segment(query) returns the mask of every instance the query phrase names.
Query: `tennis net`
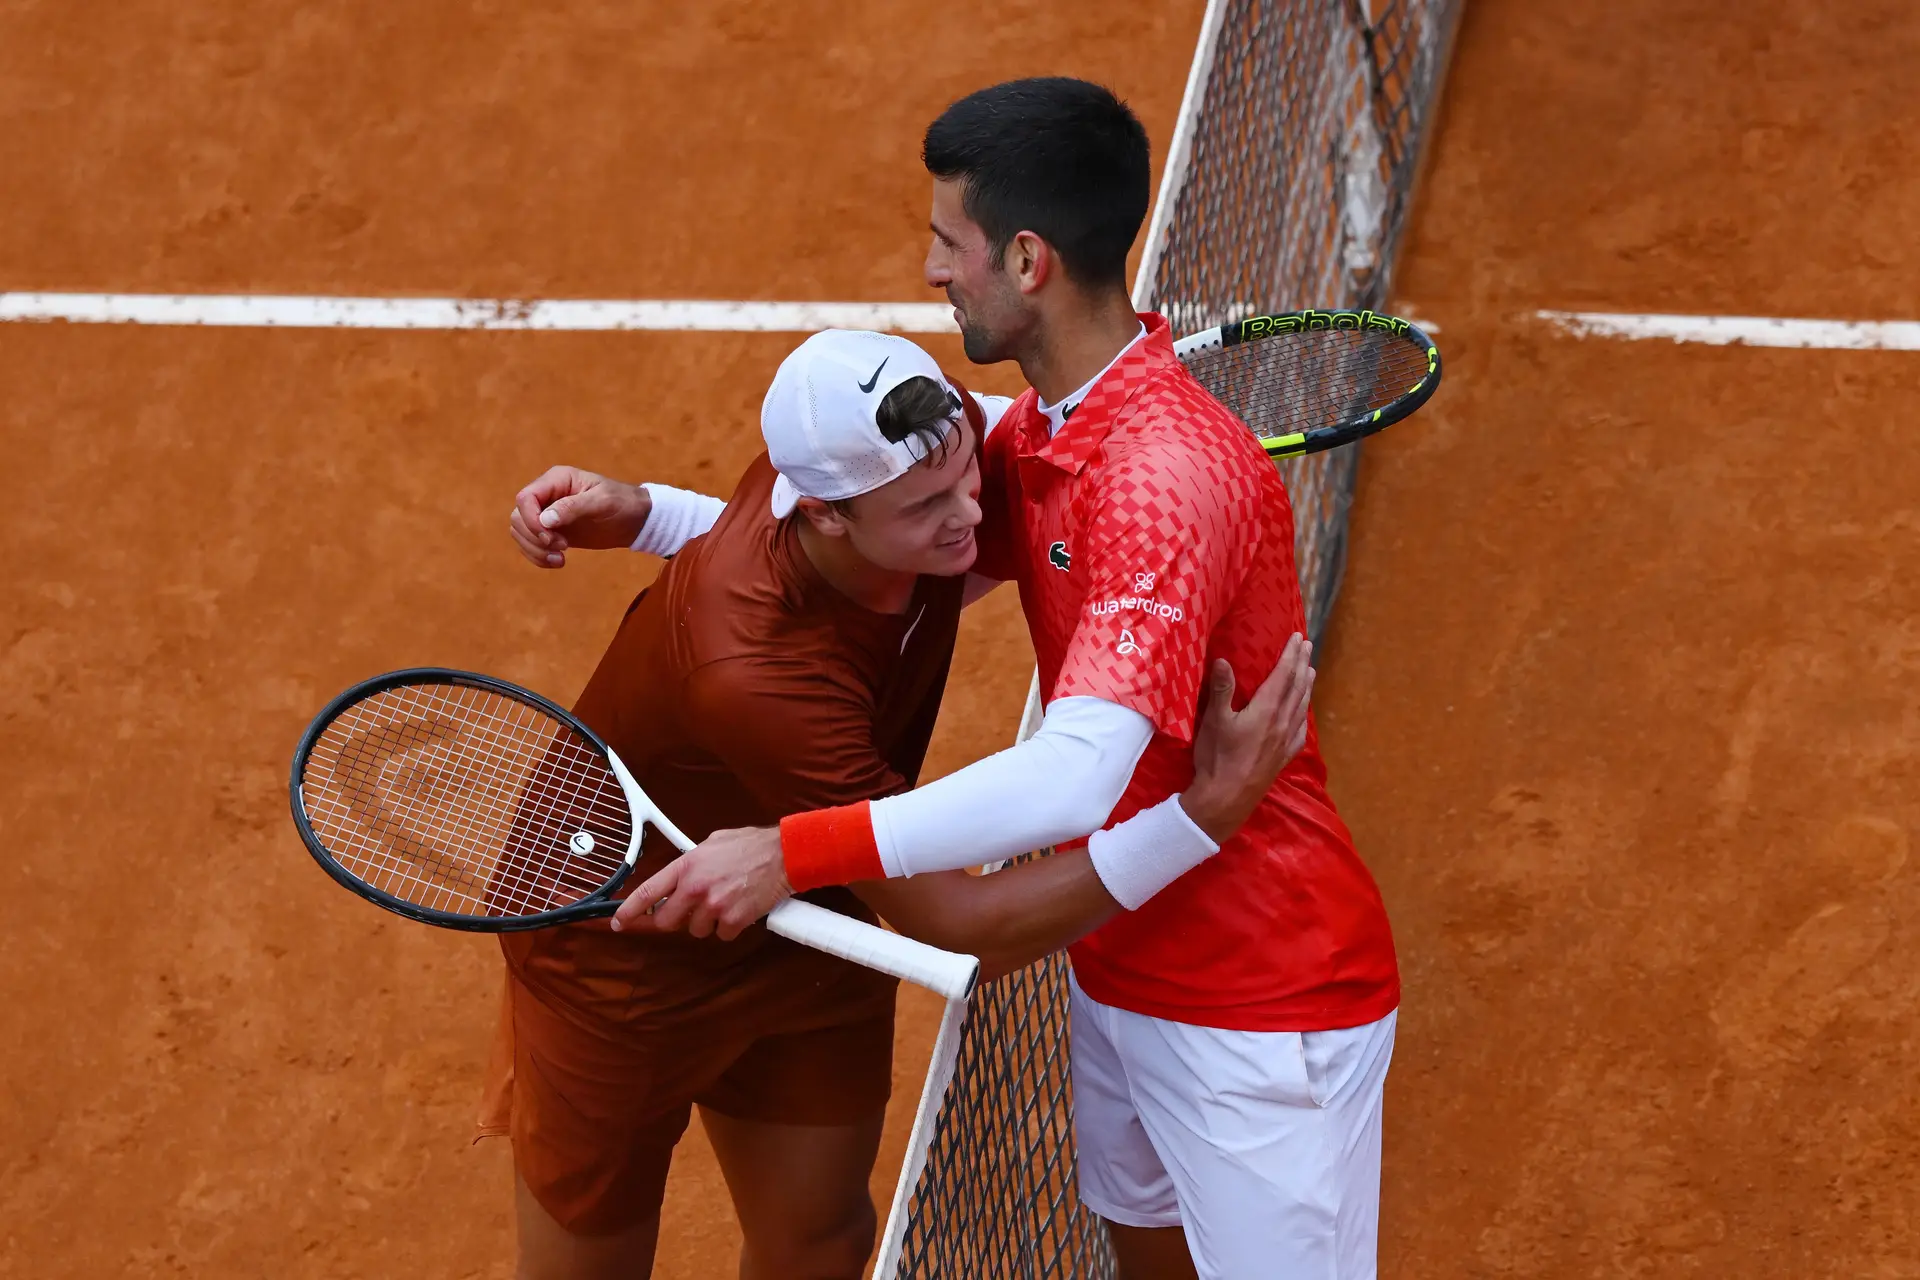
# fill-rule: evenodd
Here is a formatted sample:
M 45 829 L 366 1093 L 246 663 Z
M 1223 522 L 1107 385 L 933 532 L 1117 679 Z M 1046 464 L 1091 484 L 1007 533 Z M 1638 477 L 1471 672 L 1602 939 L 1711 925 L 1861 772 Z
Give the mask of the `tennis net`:
M 1393 258 L 1406 223 L 1424 141 L 1438 98 L 1461 0 L 1209 0 L 1134 289 L 1136 305 L 1165 312 L 1177 334 L 1246 316 L 1308 307 L 1379 308 L 1388 296 Z M 940 1280 L 1113 1276 L 1114 1266 L 1102 1224 L 1079 1204 L 1075 1185 L 1067 1056 L 1067 960 L 1059 953 L 949 1006 L 874 1275 Z M 1296 549 L 1311 635 L 1320 638 L 1340 579 L 1357 450 L 1349 448 L 1282 463 L 1296 515 Z M 1039 723 L 1037 678 L 1019 731 L 1022 739 Z

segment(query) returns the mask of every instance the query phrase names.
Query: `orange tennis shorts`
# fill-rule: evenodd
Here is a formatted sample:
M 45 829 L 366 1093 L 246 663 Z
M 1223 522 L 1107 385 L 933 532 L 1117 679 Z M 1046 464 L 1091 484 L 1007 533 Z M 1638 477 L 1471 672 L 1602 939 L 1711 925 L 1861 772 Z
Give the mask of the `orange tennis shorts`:
M 751 1007 L 670 1015 L 646 1031 L 589 1029 L 588 1021 L 554 1008 L 509 971 L 497 1037 L 488 1068 L 476 1137 L 509 1135 L 518 1175 L 541 1206 L 567 1231 L 586 1236 L 617 1233 L 640 1223 L 659 1211 L 673 1149 L 686 1128 L 693 1104 L 742 1120 L 821 1127 L 857 1123 L 884 1109 L 891 1090 L 893 1016 L 891 996 L 876 1002 L 870 981 L 842 1000 L 808 982 L 783 1001 L 754 1000 Z

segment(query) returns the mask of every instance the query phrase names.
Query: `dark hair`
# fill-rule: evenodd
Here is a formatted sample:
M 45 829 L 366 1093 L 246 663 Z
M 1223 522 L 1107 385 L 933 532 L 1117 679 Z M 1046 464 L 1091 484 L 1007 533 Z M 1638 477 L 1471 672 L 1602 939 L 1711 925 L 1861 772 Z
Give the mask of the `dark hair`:
M 1014 80 L 979 90 L 950 105 L 926 130 L 922 160 L 933 177 L 962 181 L 965 212 L 985 231 L 997 266 L 1013 236 L 1024 229 L 1036 233 L 1058 252 L 1070 277 L 1087 286 L 1125 285 L 1127 255 L 1145 217 L 1149 202 L 1150 162 L 1147 132 L 1126 104 L 1103 86 L 1063 76 Z
M 943 457 L 951 439 L 951 425 L 963 406 L 953 393 L 929 376 L 914 376 L 899 383 L 883 398 L 875 414 L 876 426 L 887 440 L 896 444 L 911 439 L 917 444 L 919 457 L 926 458 L 938 453 Z M 851 516 L 851 499 L 828 501 L 827 506 L 844 516 Z

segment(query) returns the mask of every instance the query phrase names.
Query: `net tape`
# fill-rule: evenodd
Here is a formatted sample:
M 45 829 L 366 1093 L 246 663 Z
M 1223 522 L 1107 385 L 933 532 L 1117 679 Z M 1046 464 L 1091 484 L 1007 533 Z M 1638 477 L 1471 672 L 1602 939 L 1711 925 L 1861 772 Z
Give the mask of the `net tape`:
M 1387 298 L 1393 257 L 1406 224 L 1422 142 L 1435 107 L 1460 0 L 1212 0 L 1183 113 L 1167 190 L 1146 247 L 1137 300 L 1168 315 L 1173 333 L 1186 333 L 1243 316 L 1311 307 L 1380 308 Z M 957 1064 L 907 1210 L 882 1243 L 885 1275 L 940 1280 L 1114 1276 L 1114 1264 L 1101 1222 L 1079 1204 L 1074 1174 L 1067 1048 L 1068 961 L 1061 954 L 976 990 L 957 1041 Z M 1320 639 L 1343 568 L 1346 520 L 1358 452 L 1351 447 L 1281 463 L 1296 516 L 1296 550 L 1311 636 Z M 1235 408 L 1233 387 L 1215 391 Z

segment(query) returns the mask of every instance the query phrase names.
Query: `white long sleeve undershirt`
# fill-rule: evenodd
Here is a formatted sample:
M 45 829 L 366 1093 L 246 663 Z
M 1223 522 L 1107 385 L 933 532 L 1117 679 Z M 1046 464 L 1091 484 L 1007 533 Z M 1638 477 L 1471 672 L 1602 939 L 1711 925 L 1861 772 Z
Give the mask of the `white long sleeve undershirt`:
M 1044 721 L 1032 738 L 914 790 L 872 802 L 871 814 L 880 860 L 889 877 L 956 869 L 1002 859 L 1056 843 L 1084 837 L 1104 826 L 1153 734 L 1152 722 L 1139 712 L 1099 698 L 1083 696 L 1060 698 L 1048 707 Z
M 1131 910 L 1218 850 L 1173 796 L 1110 829 L 1102 830 L 1154 733 L 1153 723 L 1141 713 L 1094 696 L 1069 696 L 1051 703 L 1039 731 L 1026 741 L 915 790 L 873 802 L 869 809 L 880 860 L 889 877 L 948 870 L 993 862 L 1062 842 L 1089 836 L 1089 854 L 1104 885 L 1119 903 Z
M 725 507 L 724 501 L 713 496 L 653 483 L 645 483 L 641 486 L 650 494 L 652 506 L 648 517 L 631 550 L 663 557 L 675 555 L 689 541 L 704 534 L 717 522 Z

